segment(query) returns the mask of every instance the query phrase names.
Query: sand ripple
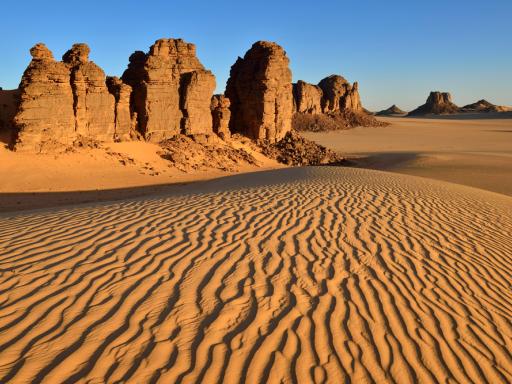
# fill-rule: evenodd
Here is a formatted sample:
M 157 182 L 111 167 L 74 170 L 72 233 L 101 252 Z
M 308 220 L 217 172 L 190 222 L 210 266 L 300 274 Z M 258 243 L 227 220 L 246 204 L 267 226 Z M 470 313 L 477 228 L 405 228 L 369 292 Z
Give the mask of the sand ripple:
M 282 383 L 398 382 L 403 383 L 471 382 L 512 383 L 512 198 L 418 178 L 364 170 L 329 168 L 308 168 L 234 177 L 240 188 L 229 188 L 227 179 L 204 185 L 204 193 L 190 194 L 0 217 L 0 382 L 27 383 L 194 383 Z

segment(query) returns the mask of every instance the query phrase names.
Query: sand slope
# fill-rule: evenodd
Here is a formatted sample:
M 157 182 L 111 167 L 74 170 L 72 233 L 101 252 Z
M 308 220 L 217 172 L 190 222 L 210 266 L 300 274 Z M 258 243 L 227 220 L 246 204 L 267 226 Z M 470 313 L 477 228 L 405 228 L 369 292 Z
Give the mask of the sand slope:
M 186 187 L 173 196 L 137 200 L 0 217 L 0 382 L 20 383 L 128 382 L 133 383 L 215 383 L 287 383 L 398 382 L 402 383 L 469 382 L 511 383 L 512 377 L 512 198 L 461 186 L 395 174 L 358 169 L 325 167 L 292 169 L 239 176 L 203 184 L 201 193 Z
M 437 179 L 484 189 L 512 196 L 512 119 L 488 119 L 482 118 L 493 114 L 481 114 L 479 119 L 445 119 L 443 115 L 436 118 L 378 118 L 392 124 L 388 127 L 370 128 L 360 127 L 344 131 L 321 133 L 303 133 L 306 137 L 347 156 L 359 158 L 358 163 L 365 168 L 384 170 Z

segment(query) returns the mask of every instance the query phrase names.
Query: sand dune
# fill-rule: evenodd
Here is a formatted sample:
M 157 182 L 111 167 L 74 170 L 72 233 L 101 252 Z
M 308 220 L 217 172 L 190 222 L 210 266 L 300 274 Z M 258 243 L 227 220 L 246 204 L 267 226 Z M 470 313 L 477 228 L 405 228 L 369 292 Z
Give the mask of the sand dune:
M 173 195 L 64 209 L 0 216 L 0 382 L 20 383 L 147 383 L 266 383 L 398 382 L 403 383 L 467 382 L 511 383 L 512 377 L 512 197 L 426 179 L 362 169 L 325 167 L 289 169 L 223 179 L 182 188 Z

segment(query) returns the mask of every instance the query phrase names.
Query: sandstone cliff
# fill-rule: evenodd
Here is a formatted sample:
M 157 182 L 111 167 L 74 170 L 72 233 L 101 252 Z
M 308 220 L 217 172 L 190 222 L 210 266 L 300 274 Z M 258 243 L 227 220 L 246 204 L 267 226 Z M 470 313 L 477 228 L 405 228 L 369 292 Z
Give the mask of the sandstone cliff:
M 106 83 L 106 77 L 104 71 L 93 62 L 88 59 L 90 48 L 85 44 L 75 44 L 63 56 L 63 61 L 68 67 L 70 71 L 70 82 L 73 95 L 73 105 L 75 120 L 75 133 L 80 136 L 91 138 L 102 141 L 109 141 L 113 140 L 115 132 L 115 99 L 113 95 L 109 93 Z
M 88 58 L 90 50 L 86 44 L 76 44 L 63 55 L 63 61 L 57 62 L 50 51 L 44 44 L 38 43 L 30 50 L 32 59 L 22 78 L 19 89 L 20 93 L 19 103 L 14 120 L 14 125 L 17 132 L 16 150 L 41 152 L 59 145 L 68 146 L 81 137 L 99 141 L 113 141 L 117 135 L 126 135 L 130 132 L 129 111 L 130 88 L 118 83 L 119 90 L 116 96 L 112 87 L 112 94 L 107 86 L 105 72 Z
M 426 103 L 420 106 L 414 110 L 408 113 L 408 116 L 412 116 L 432 114 L 450 114 L 459 112 L 459 107 L 453 103 L 451 97 L 450 93 L 434 91 L 432 91 L 427 99 Z
M 18 134 L 16 146 L 16 150 L 41 151 L 46 142 L 54 142 L 65 144 L 71 144 L 75 138 L 75 128 L 74 99 L 70 81 L 70 69 L 65 63 L 56 61 L 51 52 L 44 44 L 38 43 L 30 51 L 32 59 L 22 78 L 20 85 L 20 103 L 14 121 Z
M 225 93 L 231 103 L 231 110 L 230 131 L 237 132 L 256 140 L 267 140 L 271 142 L 275 142 L 283 138 L 285 134 L 291 130 L 291 123 L 293 111 L 292 76 L 289 66 L 289 60 L 283 48 L 272 42 L 259 41 L 254 44 L 249 51 L 232 66 Z
M 13 120 L 15 116 L 18 103 L 19 95 L 19 90 L 4 90 L 0 88 L 0 141 L 6 144 L 11 144 L 14 137 L 14 129 Z
M 303 113 L 317 114 L 323 112 L 322 106 L 323 102 L 323 91 L 319 86 L 315 85 L 299 80 L 297 83 L 293 84 L 293 91 L 295 103 L 295 108 L 296 112 Z
M 130 62 L 122 77 L 123 81 L 133 87 L 132 110 L 138 115 L 138 128 L 147 140 L 157 142 L 174 136 L 181 133 L 186 134 L 213 134 L 210 107 L 211 98 L 215 87 L 215 78 L 211 72 L 206 71 L 196 56 L 195 45 L 187 43 L 180 39 L 161 39 L 156 41 L 147 54 L 137 51 L 130 58 Z

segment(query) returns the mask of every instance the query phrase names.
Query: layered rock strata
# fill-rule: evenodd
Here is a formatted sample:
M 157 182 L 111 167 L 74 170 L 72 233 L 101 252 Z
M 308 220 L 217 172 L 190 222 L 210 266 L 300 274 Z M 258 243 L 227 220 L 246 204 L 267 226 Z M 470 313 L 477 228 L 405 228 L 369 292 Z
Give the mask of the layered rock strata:
M 223 95 L 214 95 L 211 100 L 211 110 L 213 126 L 213 130 L 218 136 L 224 140 L 228 140 L 231 135 L 229 128 L 229 124 L 231 115 L 230 106 L 230 100 Z
M 211 72 L 206 71 L 196 56 L 195 44 L 187 43 L 180 39 L 161 39 L 156 41 L 147 54 L 138 51 L 131 55 L 128 67 L 122 77 L 123 81 L 133 87 L 132 110 L 138 115 L 138 126 L 140 131 L 148 141 L 158 142 L 179 134 L 213 134 L 210 110 L 210 103 L 215 87 L 215 78 Z
M 237 132 L 256 140 L 265 140 L 271 142 L 280 141 L 291 128 L 291 122 L 293 113 L 292 76 L 289 66 L 289 60 L 284 49 L 275 43 L 263 41 L 255 43 L 243 58 L 239 58 L 232 67 L 225 92 L 231 103 L 231 111 L 230 128 L 231 132 Z

